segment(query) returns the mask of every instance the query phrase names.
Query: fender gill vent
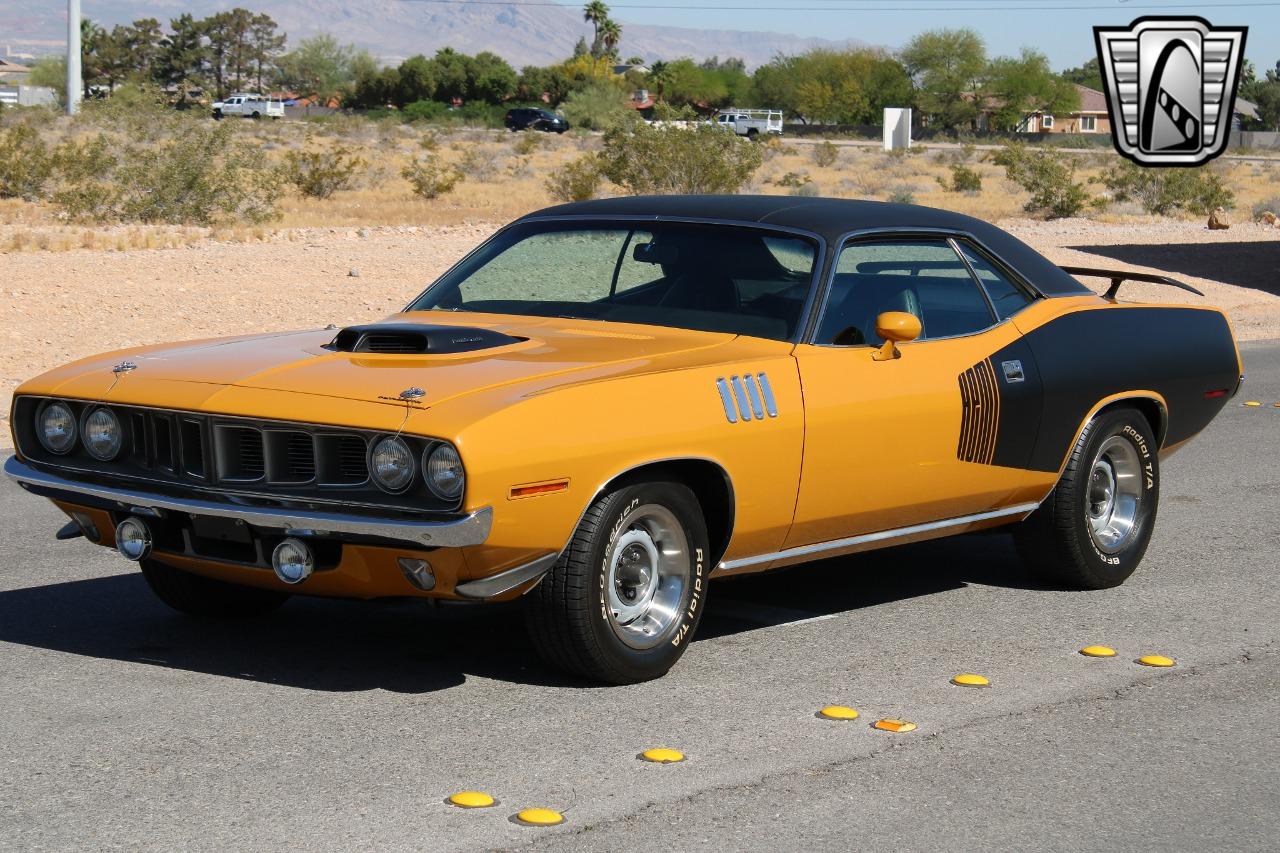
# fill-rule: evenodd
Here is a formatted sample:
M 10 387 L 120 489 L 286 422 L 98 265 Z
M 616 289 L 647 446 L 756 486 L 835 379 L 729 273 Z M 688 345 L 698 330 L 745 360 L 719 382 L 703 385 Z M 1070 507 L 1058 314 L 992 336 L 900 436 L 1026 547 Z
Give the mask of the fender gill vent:
M 338 352 L 390 354 L 443 354 L 469 352 L 510 345 L 525 340 L 488 329 L 414 324 L 380 323 L 343 328 L 325 348 Z
M 716 379 L 716 386 L 727 420 L 732 424 L 741 421 L 763 420 L 766 416 L 770 418 L 778 418 L 778 411 L 774 394 L 766 374 L 762 372 L 755 374 L 747 374 Z
M 999 417 L 999 399 L 995 371 L 988 358 L 965 371 L 958 378 L 962 404 L 962 415 L 957 454 L 962 461 L 984 464 L 991 464 L 993 458 Z

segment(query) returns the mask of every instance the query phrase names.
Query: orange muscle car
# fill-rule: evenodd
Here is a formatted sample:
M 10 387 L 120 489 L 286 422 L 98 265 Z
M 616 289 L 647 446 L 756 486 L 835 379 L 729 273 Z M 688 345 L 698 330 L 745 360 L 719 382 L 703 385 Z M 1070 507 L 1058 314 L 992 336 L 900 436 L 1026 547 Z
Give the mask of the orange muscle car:
M 1227 319 L 1209 308 L 1119 304 L 1115 295 L 1124 279 L 1171 280 L 1095 270 L 1071 271 L 1114 279 L 1103 298 L 1005 232 L 975 219 L 921 207 L 792 197 L 616 198 L 556 207 L 524 217 L 496 234 L 390 319 L 369 325 L 143 347 L 79 361 L 29 381 L 16 393 L 12 416 L 16 453 L 4 470 L 31 493 L 51 498 L 70 518 L 58 537 L 83 536 L 135 560 L 158 597 L 184 613 L 233 617 L 269 612 L 293 594 L 366 598 L 404 596 L 483 601 L 524 598 L 533 642 L 551 663 L 594 679 L 620 683 L 659 677 L 679 659 L 706 609 L 709 580 L 824 557 L 1009 524 L 1027 564 L 1083 589 L 1116 586 L 1134 571 L 1151 537 L 1160 486 L 1160 459 L 1203 429 L 1241 384 L 1241 363 Z

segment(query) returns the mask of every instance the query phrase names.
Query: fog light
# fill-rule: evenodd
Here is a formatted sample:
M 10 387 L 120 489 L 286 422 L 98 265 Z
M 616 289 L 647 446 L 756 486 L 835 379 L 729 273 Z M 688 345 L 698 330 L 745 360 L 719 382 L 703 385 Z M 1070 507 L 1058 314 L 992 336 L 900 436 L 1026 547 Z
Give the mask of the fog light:
M 300 583 L 308 578 L 314 570 L 314 558 L 308 546 L 300 540 L 293 538 L 287 538 L 277 545 L 272 554 L 272 564 L 275 574 L 282 582 L 292 585 Z
M 135 517 L 129 517 L 119 523 L 116 528 L 115 535 L 116 547 L 120 554 L 131 561 L 140 561 L 149 555 L 152 545 L 152 537 L 148 526 L 142 521 Z
M 432 568 L 426 560 L 404 557 L 400 557 L 397 562 L 406 579 L 420 590 L 427 591 L 434 589 L 436 581 Z

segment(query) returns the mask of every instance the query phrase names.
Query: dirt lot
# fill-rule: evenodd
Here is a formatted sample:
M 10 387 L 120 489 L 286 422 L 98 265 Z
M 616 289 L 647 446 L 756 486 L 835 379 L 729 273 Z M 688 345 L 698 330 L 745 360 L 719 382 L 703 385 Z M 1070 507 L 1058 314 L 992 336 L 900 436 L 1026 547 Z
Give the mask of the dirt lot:
M 284 230 L 262 242 L 237 243 L 201 242 L 173 249 L 34 251 L 0 254 L 0 395 L 4 444 L 8 443 L 7 413 L 12 390 L 23 380 L 57 364 L 105 350 L 159 341 L 368 321 L 396 312 L 446 267 L 494 230 L 495 224 L 474 224 L 431 228 L 411 226 Z M 1133 300 L 1204 302 L 1226 309 L 1241 340 L 1280 338 L 1280 230 L 1242 223 L 1226 231 L 1209 232 L 1200 224 L 1165 220 L 1123 225 L 1074 220 L 1047 222 L 1012 220 L 1000 223 L 1058 263 L 1148 270 L 1173 275 L 1204 290 L 1206 299 L 1163 287 L 1126 285 L 1125 295 Z

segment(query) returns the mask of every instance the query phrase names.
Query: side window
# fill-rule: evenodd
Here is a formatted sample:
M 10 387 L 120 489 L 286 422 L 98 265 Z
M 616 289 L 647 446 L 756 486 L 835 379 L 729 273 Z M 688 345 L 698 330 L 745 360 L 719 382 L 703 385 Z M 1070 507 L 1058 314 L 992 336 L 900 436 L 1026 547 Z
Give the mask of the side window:
M 911 313 L 922 321 L 921 340 L 972 334 L 990 327 L 995 322 L 989 306 L 967 267 L 945 238 L 915 238 L 911 239 L 860 241 L 847 244 L 840 254 L 817 339 L 819 344 L 878 345 L 884 342 L 875 332 L 876 319 L 882 312 L 897 311 Z
M 1033 300 L 1032 296 L 1002 272 L 987 258 L 974 247 L 963 241 L 957 240 L 961 252 L 968 261 L 985 289 L 1000 319 L 1006 319 L 1019 311 Z

